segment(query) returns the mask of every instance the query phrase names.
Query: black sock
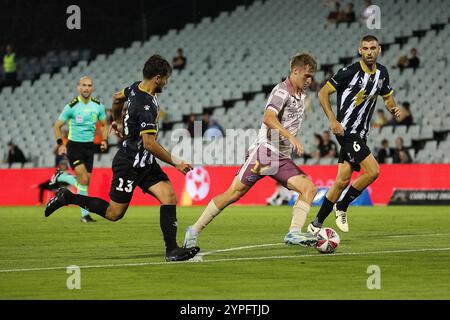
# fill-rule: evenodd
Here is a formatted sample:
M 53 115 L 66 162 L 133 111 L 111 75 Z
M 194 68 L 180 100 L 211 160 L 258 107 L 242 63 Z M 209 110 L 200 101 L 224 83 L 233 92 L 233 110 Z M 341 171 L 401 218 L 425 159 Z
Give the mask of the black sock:
M 105 217 L 106 212 L 108 207 L 109 207 L 109 203 L 103 199 L 92 197 L 76 194 L 68 193 L 68 204 L 74 204 L 100 216 Z
M 331 212 L 333 208 L 334 203 L 332 202 L 325 196 L 323 202 L 319 211 L 317 215 L 315 221 L 314 219 L 313 225 L 317 227 L 321 227 L 324 221 L 328 216 Z
M 177 231 L 176 205 L 162 205 L 160 208 L 160 226 L 163 233 L 166 249 L 166 254 L 172 250 L 178 246 L 176 241 Z
M 349 204 L 361 194 L 363 192 L 356 189 L 352 186 L 350 186 L 350 187 L 341 201 L 339 201 L 336 205 L 338 210 L 345 211 L 347 211 Z

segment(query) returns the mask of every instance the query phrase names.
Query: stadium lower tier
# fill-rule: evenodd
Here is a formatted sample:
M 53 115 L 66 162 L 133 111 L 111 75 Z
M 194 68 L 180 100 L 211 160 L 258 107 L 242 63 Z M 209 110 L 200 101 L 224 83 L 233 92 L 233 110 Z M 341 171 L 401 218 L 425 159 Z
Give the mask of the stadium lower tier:
M 408 165 L 380 165 L 380 176 L 367 190 L 372 203 L 376 205 L 387 205 L 395 189 L 444 190 L 450 190 L 450 164 L 410 164 Z M 185 177 L 174 168 L 170 167 L 163 168 L 168 175 L 179 198 L 179 205 L 206 205 L 214 196 L 225 191 L 240 167 L 234 166 L 219 167 L 197 167 Z M 40 168 L 38 169 L 6 169 L 0 170 L 0 181 L 4 181 L 0 187 L 0 206 L 31 206 L 39 204 L 39 184 L 49 179 L 55 170 L 48 168 Z M 273 179 L 266 177 L 256 184 L 237 204 L 244 205 L 266 205 L 266 199 L 274 193 L 276 184 Z M 111 169 L 98 168 L 94 169 L 89 190 L 89 195 L 107 199 L 110 188 L 112 173 Z M 337 173 L 337 165 L 328 166 L 302 166 L 303 170 L 310 176 L 317 187 L 321 188 L 331 186 Z M 159 205 L 156 199 L 136 188 L 131 205 Z M 54 192 L 45 191 L 43 199 L 44 203 L 50 199 Z M 360 173 L 353 173 L 352 181 L 357 178 Z

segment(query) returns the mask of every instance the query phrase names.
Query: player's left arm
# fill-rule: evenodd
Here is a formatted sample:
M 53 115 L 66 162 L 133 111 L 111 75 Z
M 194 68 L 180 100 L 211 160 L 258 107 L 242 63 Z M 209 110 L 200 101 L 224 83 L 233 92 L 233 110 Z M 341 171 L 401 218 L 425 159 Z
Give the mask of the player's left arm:
M 103 152 L 107 150 L 108 148 L 108 137 L 109 133 L 107 120 L 106 117 L 105 107 L 101 104 L 99 108 L 98 120 L 101 124 L 102 140 L 100 147 L 100 150 Z
M 386 109 L 397 118 L 399 118 L 400 117 L 402 113 L 400 109 L 401 108 L 398 108 L 394 98 L 392 94 L 384 98 L 383 96 L 383 98 L 385 105 Z
M 381 88 L 380 93 L 382 95 L 385 105 L 386 109 L 397 118 L 401 117 L 401 112 L 400 108 L 398 108 L 393 96 L 394 91 L 390 84 L 390 80 L 388 72 L 386 68 L 382 68 L 384 69 L 381 69 L 382 75 L 384 76 L 384 80 Z

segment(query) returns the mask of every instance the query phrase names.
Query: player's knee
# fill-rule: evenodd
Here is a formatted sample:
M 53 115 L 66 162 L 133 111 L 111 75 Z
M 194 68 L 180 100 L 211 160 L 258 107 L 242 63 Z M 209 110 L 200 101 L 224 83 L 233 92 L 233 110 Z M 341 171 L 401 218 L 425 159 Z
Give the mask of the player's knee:
M 117 214 L 119 215 L 114 215 L 110 216 L 110 221 L 111 221 L 115 222 L 120 220 L 121 218 L 122 220 L 123 215 L 121 214 Z
M 123 210 L 115 209 L 111 209 L 111 207 L 110 207 L 107 212 L 107 216 L 108 220 L 115 222 L 123 218 L 125 212 Z
M 176 205 L 178 201 L 176 193 L 172 190 L 164 193 L 160 200 L 162 205 Z
M 237 201 L 242 197 L 243 194 L 244 193 L 238 190 L 234 190 L 229 193 L 229 202 L 232 203 L 236 202 Z
M 295 186 L 294 190 L 302 194 L 306 195 L 310 197 L 314 197 L 315 196 L 317 192 L 317 188 L 314 184 L 309 178 L 305 178 L 300 185 L 296 186 Z
M 338 178 L 337 180 L 336 178 L 335 185 L 336 187 L 343 190 L 344 189 L 347 187 L 350 182 L 350 178 Z
M 371 170 L 368 174 L 371 181 L 375 181 L 379 176 L 380 173 L 379 168 L 374 168 L 376 169 Z

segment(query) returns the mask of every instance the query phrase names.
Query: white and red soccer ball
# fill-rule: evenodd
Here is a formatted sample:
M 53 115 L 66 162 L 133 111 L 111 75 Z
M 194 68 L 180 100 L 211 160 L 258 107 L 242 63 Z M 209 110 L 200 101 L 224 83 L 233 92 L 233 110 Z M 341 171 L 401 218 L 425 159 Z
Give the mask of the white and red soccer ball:
M 192 200 L 197 201 L 203 200 L 208 194 L 210 189 L 210 177 L 208 172 L 205 168 L 201 167 L 197 167 L 192 170 L 186 174 L 185 180 L 186 186 L 188 193 Z
M 340 242 L 340 238 L 336 231 L 331 228 L 327 227 L 321 229 L 317 235 L 317 241 L 316 248 L 319 252 L 324 253 L 331 253 L 335 251 L 338 246 Z

